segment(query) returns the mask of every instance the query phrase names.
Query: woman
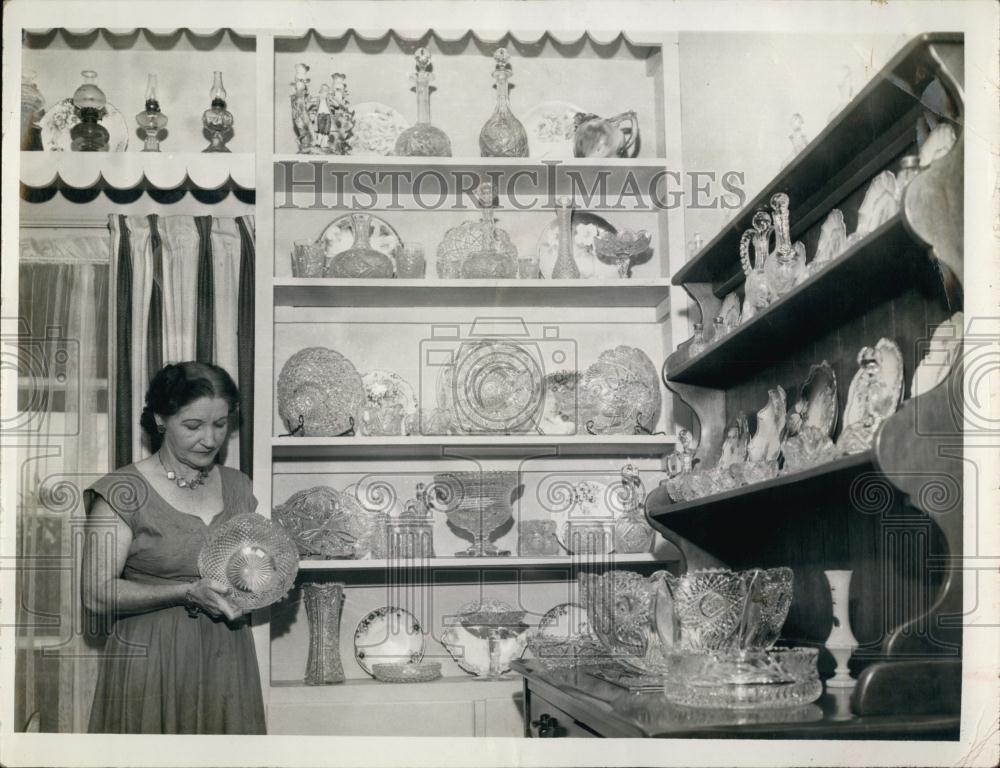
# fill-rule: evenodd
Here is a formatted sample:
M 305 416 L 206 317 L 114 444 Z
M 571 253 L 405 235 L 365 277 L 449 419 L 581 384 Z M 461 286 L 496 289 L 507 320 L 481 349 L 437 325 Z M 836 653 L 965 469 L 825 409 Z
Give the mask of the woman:
M 84 556 L 83 595 L 86 609 L 116 619 L 102 661 L 88 730 L 103 733 L 263 733 L 265 729 L 263 704 L 254 644 L 247 620 L 227 598 L 228 588 L 222 583 L 200 578 L 196 559 L 209 531 L 234 515 L 256 509 L 249 478 L 215 462 L 234 422 L 239 391 L 224 369 L 204 363 L 188 362 L 165 366 L 152 378 L 140 421 L 151 442 L 153 455 L 103 477 L 85 491 L 88 532 Z

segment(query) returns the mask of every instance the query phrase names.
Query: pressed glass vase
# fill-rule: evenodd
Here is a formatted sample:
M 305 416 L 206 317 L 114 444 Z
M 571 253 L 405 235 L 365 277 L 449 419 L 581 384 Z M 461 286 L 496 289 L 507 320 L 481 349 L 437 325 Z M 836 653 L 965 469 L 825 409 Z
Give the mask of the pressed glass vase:
M 304 682 L 309 685 L 325 685 L 343 682 L 345 678 L 340 652 L 340 620 L 343 607 L 345 585 L 341 583 L 308 583 L 303 586 L 303 595 L 309 627 L 309 643 L 307 665 Z
M 394 272 L 394 265 L 390 258 L 370 245 L 371 216 L 366 213 L 356 213 L 351 216 L 354 241 L 350 248 L 336 255 L 328 265 L 327 276 L 342 278 L 368 278 L 372 279 L 391 278 Z
M 551 279 L 578 279 L 581 275 L 579 267 L 575 261 L 572 225 L 572 203 L 570 198 L 562 197 L 557 200 L 556 210 L 558 230 L 558 255 L 552 271 Z
M 398 156 L 416 156 L 451 157 L 451 147 L 450 140 L 443 130 L 431 124 L 430 107 L 430 93 L 433 74 L 430 70 L 431 55 L 424 47 L 415 51 L 416 73 L 410 77 L 414 81 L 417 98 L 417 122 L 399 135 L 395 143 L 394 154 Z
M 497 101 L 494 112 L 482 128 L 479 140 L 482 157 L 528 157 L 528 139 L 524 127 L 511 111 L 509 100 L 509 92 L 511 72 L 509 52 L 504 48 L 498 48 L 494 54 L 495 66 L 493 74 L 497 95 Z

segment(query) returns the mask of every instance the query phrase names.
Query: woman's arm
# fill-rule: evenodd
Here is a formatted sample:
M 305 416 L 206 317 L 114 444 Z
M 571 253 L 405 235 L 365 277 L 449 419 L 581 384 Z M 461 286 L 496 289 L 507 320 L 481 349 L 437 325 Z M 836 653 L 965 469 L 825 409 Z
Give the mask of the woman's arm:
M 103 498 L 96 497 L 87 517 L 83 562 L 82 589 L 84 606 L 91 612 L 101 615 L 123 615 L 144 613 L 169 607 L 192 604 L 214 617 L 225 616 L 229 621 L 239 617 L 243 612 L 232 606 L 224 596 L 228 591 L 227 586 L 211 580 L 203 579 L 189 583 L 162 585 L 142 584 L 120 578 L 132 541 L 132 531 Z

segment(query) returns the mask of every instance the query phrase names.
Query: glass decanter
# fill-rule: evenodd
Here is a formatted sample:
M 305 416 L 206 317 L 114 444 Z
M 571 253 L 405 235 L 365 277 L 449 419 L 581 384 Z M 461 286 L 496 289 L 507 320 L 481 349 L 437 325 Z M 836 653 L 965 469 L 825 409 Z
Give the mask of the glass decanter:
M 74 93 L 72 102 L 80 122 L 71 129 L 71 150 L 84 152 L 93 151 L 108 151 L 109 133 L 99 122 L 106 113 L 106 96 L 96 83 L 97 73 L 91 70 L 86 70 L 81 73 L 85 81 Z
M 430 112 L 430 83 L 434 76 L 430 69 L 431 56 L 426 48 L 420 48 L 415 52 L 416 72 L 410 79 L 414 82 L 417 98 L 417 122 L 399 135 L 396 141 L 393 154 L 401 156 L 451 157 L 451 141 L 442 129 L 432 126 Z
M 327 267 L 327 276 L 341 278 L 392 278 L 395 269 L 390 258 L 370 245 L 371 216 L 366 213 L 353 213 L 351 217 L 354 242 L 350 248 L 336 255 Z
M 231 152 L 224 144 L 232 137 L 234 117 L 226 108 L 227 93 L 223 85 L 221 71 L 214 71 L 213 85 L 210 91 L 211 107 L 203 113 L 202 119 L 205 135 L 210 139 L 210 145 L 202 152 Z
M 498 250 L 493 204 L 493 188 L 491 183 L 485 182 L 480 185 L 477 195 L 477 201 L 481 208 L 481 249 L 468 255 L 462 264 L 461 277 L 467 279 L 512 279 L 517 277 L 517 268 L 516 249 L 512 255 L 508 250 Z
M 479 141 L 482 157 L 528 157 L 528 140 L 524 127 L 511 111 L 509 101 L 509 92 L 511 72 L 510 55 L 506 48 L 500 47 L 494 53 L 495 68 L 493 74 L 497 96 L 497 103 L 494 111 L 481 130 Z
M 740 244 L 740 255 L 741 265 L 746 277 L 745 284 L 745 296 L 740 322 L 745 322 L 770 303 L 771 297 L 765 270 L 769 252 L 769 243 L 772 230 L 771 217 L 766 211 L 759 211 L 754 214 L 752 221 L 752 228 L 743 233 Z M 754 247 L 754 259 L 751 263 L 749 252 L 751 239 Z
M 557 201 L 556 213 L 558 226 L 558 255 L 552 271 L 551 279 L 579 279 L 581 275 L 580 270 L 575 260 L 572 221 L 572 200 L 568 197 L 560 197 Z
M 21 131 L 20 146 L 21 150 L 32 150 L 41 149 L 38 139 L 39 135 L 37 124 L 44 114 L 45 108 L 45 99 L 35 83 L 36 73 L 32 70 L 24 69 L 21 76 Z
M 145 110 L 136 115 L 137 123 L 144 134 L 144 152 L 159 152 L 159 135 L 168 122 L 168 117 L 161 112 L 157 96 L 157 76 L 153 74 L 148 74 L 145 98 Z
M 789 196 L 784 193 L 776 193 L 771 199 L 776 246 L 774 252 L 768 257 L 765 269 L 768 288 L 775 299 L 789 292 L 802 277 L 805 271 L 805 251 L 799 242 L 793 246 L 791 242 L 789 220 Z

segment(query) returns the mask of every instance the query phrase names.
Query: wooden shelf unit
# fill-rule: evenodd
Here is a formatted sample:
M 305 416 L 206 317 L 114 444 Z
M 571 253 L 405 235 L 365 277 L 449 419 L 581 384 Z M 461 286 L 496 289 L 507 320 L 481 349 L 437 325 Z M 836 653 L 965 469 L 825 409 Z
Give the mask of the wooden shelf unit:
M 952 149 L 909 183 L 896 216 L 745 324 L 689 359 L 686 343 L 665 362 L 665 384 L 693 408 L 698 425 L 700 467 L 711 467 L 719 454 L 724 433 L 741 412 L 752 414 L 767 403 L 767 389 L 782 385 L 792 406 L 810 366 L 827 359 L 837 374 L 839 414 L 857 366 L 857 351 L 884 336 L 896 340 L 903 354 L 905 398 L 923 341 L 954 311 L 962 280 L 962 35 L 928 33 L 909 42 L 839 115 L 700 252 L 672 277 L 700 306 L 702 320 L 711 321 L 728 292 L 743 289 L 738 245 L 753 216 L 778 191 L 791 196 L 791 237 L 802 241 L 813 256 L 822 221 L 833 207 L 841 208 L 850 232 L 870 179 L 916 148 L 915 124 L 923 91 L 936 77 L 960 113 L 954 124 L 959 137 Z M 960 613 L 961 496 L 962 468 L 950 455 L 962 445 L 960 406 L 951 392 L 962 371 L 954 369 L 936 389 L 909 400 L 879 428 L 870 451 L 775 479 L 689 502 L 673 504 L 662 486 L 647 496 L 647 513 L 656 528 L 683 550 L 688 568 L 723 565 L 734 568 L 788 565 L 795 571 L 795 596 L 782 636 L 795 643 L 821 646 L 830 631 L 830 599 L 823 569 L 853 569 L 851 624 L 861 645 L 852 658 L 852 672 L 859 678 L 851 703 L 855 715 L 957 714 L 961 701 L 961 630 L 937 621 L 945 612 Z M 938 481 L 955 490 L 942 505 L 928 499 L 928 486 Z M 936 692 L 933 704 L 906 693 L 915 685 Z M 832 673 L 831 659 L 822 651 L 821 674 Z

